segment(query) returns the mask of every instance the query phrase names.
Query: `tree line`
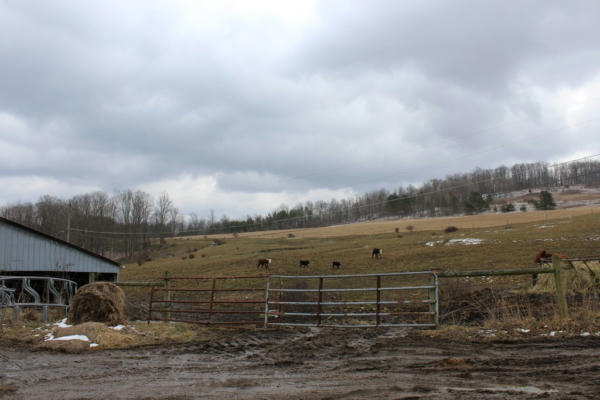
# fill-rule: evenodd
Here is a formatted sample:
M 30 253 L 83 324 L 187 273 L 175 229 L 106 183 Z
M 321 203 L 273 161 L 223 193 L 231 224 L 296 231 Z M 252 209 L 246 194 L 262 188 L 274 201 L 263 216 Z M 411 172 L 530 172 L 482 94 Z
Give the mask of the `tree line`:
M 477 169 L 469 173 L 455 174 L 442 179 L 432 179 L 418 187 L 411 185 L 398 187 L 394 190 L 381 189 L 347 199 L 324 201 L 307 201 L 291 207 L 283 205 L 265 215 L 248 216 L 242 219 L 231 219 L 224 214 L 218 221 L 212 209 L 207 217 L 198 217 L 195 213 L 185 216 L 180 213 L 167 193 L 161 194 L 156 200 L 143 191 L 123 190 L 111 195 L 101 191 L 74 196 L 70 200 L 44 195 L 35 203 L 28 202 L 6 205 L 0 209 L 2 216 L 103 255 L 131 257 L 154 241 L 163 242 L 166 237 L 195 234 L 235 233 L 267 230 L 307 228 L 362 221 L 387 217 L 428 217 L 478 213 L 489 209 L 491 202 L 502 198 L 506 193 L 521 190 L 577 185 L 600 186 L 600 161 L 577 161 L 566 164 L 552 165 L 543 162 L 515 164 L 511 167 L 502 166 L 492 169 Z M 514 207 L 502 206 L 502 211 L 513 211 Z

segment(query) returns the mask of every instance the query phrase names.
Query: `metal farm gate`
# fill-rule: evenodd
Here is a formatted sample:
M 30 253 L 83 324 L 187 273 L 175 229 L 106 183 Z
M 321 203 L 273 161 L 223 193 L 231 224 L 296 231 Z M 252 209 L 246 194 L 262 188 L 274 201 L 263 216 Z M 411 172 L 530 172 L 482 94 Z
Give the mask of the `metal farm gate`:
M 438 278 L 436 273 L 427 271 L 372 274 L 297 276 L 277 275 L 237 276 L 227 277 L 165 277 L 164 287 L 151 286 L 147 321 L 170 321 L 222 326 L 234 326 L 247 325 L 267 327 L 274 326 L 370 327 L 435 327 L 438 323 Z
M 435 272 L 408 272 L 348 275 L 281 276 L 268 276 L 264 317 L 266 326 L 311 326 L 334 327 L 435 327 L 438 323 L 438 278 Z
M 151 286 L 148 314 L 148 321 L 167 321 L 193 323 L 206 325 L 229 326 L 251 325 L 263 326 L 264 322 L 262 314 L 264 314 L 266 275 L 255 276 L 205 277 L 165 277 L 164 287 Z

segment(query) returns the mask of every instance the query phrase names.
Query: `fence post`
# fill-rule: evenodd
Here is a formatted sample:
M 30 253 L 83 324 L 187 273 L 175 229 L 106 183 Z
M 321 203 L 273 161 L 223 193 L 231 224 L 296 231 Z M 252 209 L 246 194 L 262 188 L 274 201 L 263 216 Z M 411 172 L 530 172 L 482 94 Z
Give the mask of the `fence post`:
M 322 299 L 323 281 L 323 277 L 319 277 L 319 283 L 318 298 L 317 317 L 317 326 L 321 326 L 321 319 L 322 305 L 321 307 Z
M 216 285 L 216 280 L 214 277 L 212 280 L 212 284 L 210 298 L 208 316 L 206 325 L 209 326 L 211 320 L 213 307 L 214 297 Z
M 568 308 L 566 296 L 566 291 L 564 277 L 562 273 L 562 265 L 559 257 L 553 254 L 552 260 L 554 271 L 554 276 L 557 295 L 557 300 L 560 314 L 561 318 L 568 318 Z
M 432 284 L 433 288 L 428 289 L 429 311 L 431 314 L 430 322 L 435 324 L 436 326 L 438 325 L 437 314 L 437 276 L 434 272 L 432 275 L 433 280 Z
M 278 307 L 278 318 L 280 318 L 279 322 L 281 322 L 283 308 L 281 303 L 283 300 L 283 281 L 281 277 L 279 277 L 279 289 L 280 289 L 278 297 L 278 302 L 279 300 Z
M 150 323 L 152 311 L 153 297 L 155 289 L 155 286 L 151 286 L 149 301 L 148 312 L 148 326 Z
M 19 316 L 20 312 L 20 307 L 17 305 L 16 304 L 13 308 L 13 323 L 17 323 L 18 321 Z
M 381 284 L 381 276 L 379 275 L 377 276 L 376 287 L 376 326 L 380 326 L 380 321 L 381 301 L 381 290 L 380 292 Z
M 164 298 L 166 302 L 166 307 L 169 311 L 171 308 L 171 298 L 170 287 L 169 272 L 165 270 L 165 278 L 164 276 L 165 284 L 164 283 L 165 290 L 165 294 Z M 164 316 L 166 320 L 170 320 L 171 318 L 171 314 L 170 312 L 166 312 Z
M 266 329 L 268 325 L 269 304 L 269 299 L 270 281 L 270 277 L 267 276 L 266 286 L 265 293 L 265 303 L 264 324 L 264 328 Z
M 47 305 L 43 305 L 42 308 L 42 321 L 45 323 L 49 322 L 48 321 L 48 307 Z

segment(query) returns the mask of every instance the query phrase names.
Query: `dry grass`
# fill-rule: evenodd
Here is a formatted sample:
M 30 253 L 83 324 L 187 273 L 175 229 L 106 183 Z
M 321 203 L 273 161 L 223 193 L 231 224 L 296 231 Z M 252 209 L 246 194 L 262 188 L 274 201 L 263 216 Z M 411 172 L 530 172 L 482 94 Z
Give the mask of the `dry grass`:
M 284 238 L 291 234 L 298 238 L 323 238 L 360 235 L 375 235 L 394 232 L 398 226 L 400 232 L 410 232 L 406 227 L 412 226 L 414 231 L 440 231 L 449 226 L 455 226 L 461 229 L 493 227 L 570 218 L 586 215 L 600 213 L 600 205 L 543 211 L 480 214 L 476 215 L 432 218 L 398 218 L 355 223 L 327 227 L 239 233 L 238 238 Z M 208 241 L 217 238 L 232 238 L 231 233 L 221 235 L 207 235 Z M 179 240 L 197 240 L 205 236 L 195 236 L 175 239 Z
M 53 350 L 67 352 L 82 352 L 99 350 L 133 348 L 145 346 L 205 342 L 226 335 L 231 335 L 233 331 L 201 327 L 189 324 L 147 323 L 137 323 L 129 324 L 120 330 L 114 330 L 102 323 L 90 322 L 63 328 L 51 324 L 29 323 L 6 324 L 0 332 L 0 345 L 4 346 L 8 343 L 17 343 L 31 345 L 39 349 Z M 46 341 L 45 337 L 49 334 L 58 337 L 77 335 L 87 336 L 91 342 L 77 340 L 61 341 Z M 98 347 L 90 348 L 90 343 L 97 343 Z
M 290 240 L 284 232 L 279 232 L 280 238 L 242 236 L 219 246 L 210 245 L 212 239 L 194 238 L 172 240 L 170 246 L 152 252 L 152 261 L 139 266 L 134 262 L 127 263 L 120 280 L 141 281 L 162 279 L 166 270 L 173 276 L 223 276 L 263 274 L 256 267 L 256 259 L 268 257 L 273 260 L 268 273 L 275 274 L 330 274 L 388 272 L 411 270 L 437 270 L 496 269 L 534 266 L 533 258 L 540 249 L 571 255 L 590 255 L 599 253 L 600 235 L 597 229 L 600 224 L 600 212 L 590 213 L 590 209 L 578 209 L 584 216 L 574 216 L 575 209 L 561 211 L 548 211 L 548 220 L 536 221 L 546 213 L 526 213 L 506 215 L 488 215 L 448 219 L 423 220 L 414 232 L 408 233 L 399 238 L 394 231 L 398 221 L 389 221 L 389 228 L 382 228 L 387 222 L 357 224 L 346 228 L 356 231 L 329 237 L 322 232 L 346 227 L 319 228 L 299 234 Z M 482 239 L 481 245 L 465 245 L 451 241 L 466 238 Z M 198 248 L 205 256 L 182 260 L 181 256 L 187 254 L 194 248 Z M 383 259 L 371 259 L 372 247 L 384 248 Z M 300 270 L 297 262 L 301 259 L 310 259 L 310 267 Z M 531 217 L 536 222 L 518 223 L 510 218 Z M 460 227 L 459 231 L 447 234 L 442 231 L 449 225 Z M 342 269 L 333 271 L 330 266 L 333 260 L 341 261 Z M 147 289 L 138 293 L 147 294 Z M 132 292 L 128 288 L 127 297 Z M 427 224 L 432 224 L 427 231 Z

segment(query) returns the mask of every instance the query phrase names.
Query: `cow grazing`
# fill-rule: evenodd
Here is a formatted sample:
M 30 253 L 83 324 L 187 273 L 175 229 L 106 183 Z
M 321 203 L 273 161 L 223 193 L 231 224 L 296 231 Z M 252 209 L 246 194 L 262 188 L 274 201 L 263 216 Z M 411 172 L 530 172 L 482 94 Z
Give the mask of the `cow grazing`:
M 257 269 L 261 267 L 264 267 L 265 269 L 269 269 L 269 265 L 270 265 L 272 260 L 270 259 L 259 259 L 257 263 Z
M 550 263 L 553 255 L 545 251 L 547 250 L 541 250 L 541 251 L 537 253 L 534 259 L 535 264 L 536 263 Z M 562 254 L 553 254 L 555 255 L 562 259 L 566 259 L 570 257 L 567 256 Z
M 310 262 L 308 261 L 310 260 L 300 260 L 299 262 L 299 266 L 305 268 L 303 267 L 308 267 Z
M 372 252 L 372 258 L 381 258 L 383 253 L 383 250 L 379 248 L 374 248 Z
M 333 261 L 332 265 L 332 269 L 339 269 L 341 266 L 341 262 L 337 261 Z

